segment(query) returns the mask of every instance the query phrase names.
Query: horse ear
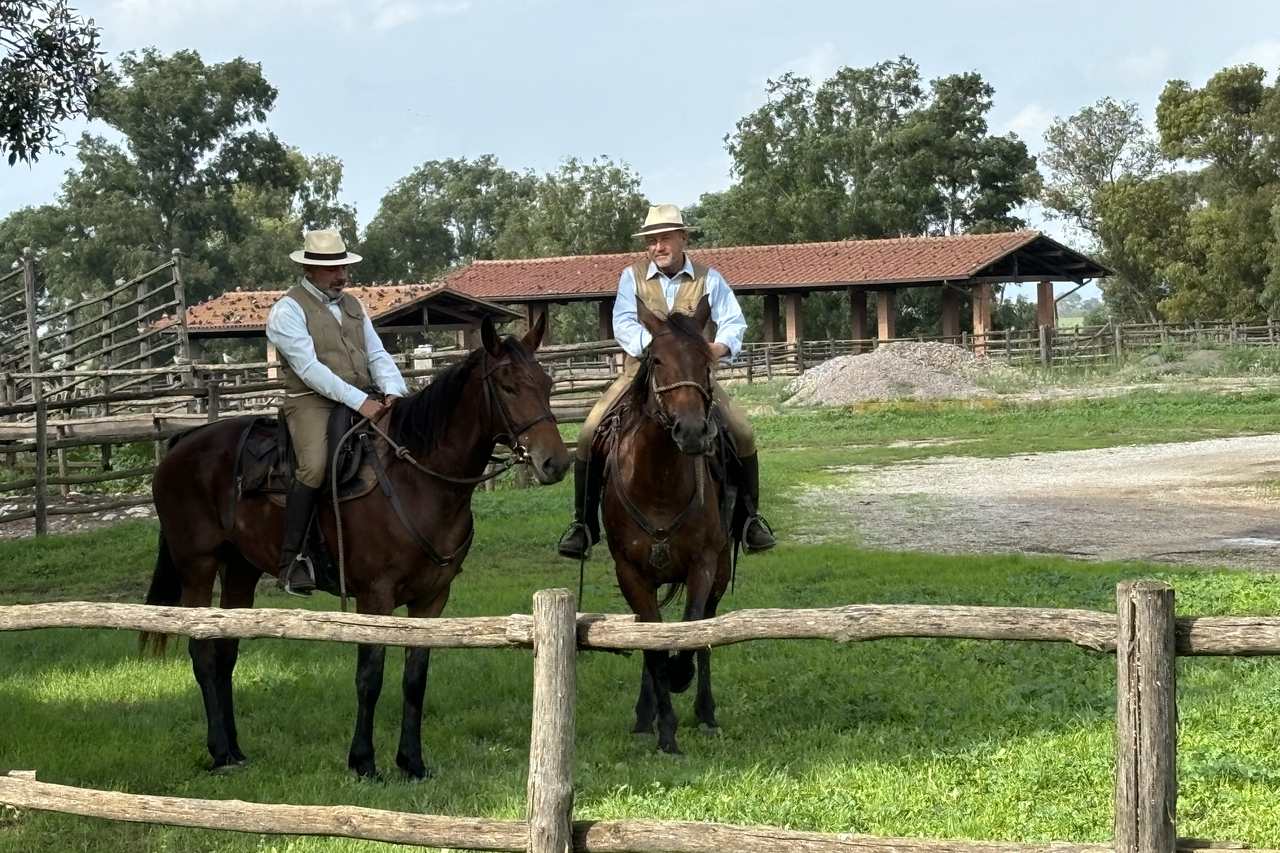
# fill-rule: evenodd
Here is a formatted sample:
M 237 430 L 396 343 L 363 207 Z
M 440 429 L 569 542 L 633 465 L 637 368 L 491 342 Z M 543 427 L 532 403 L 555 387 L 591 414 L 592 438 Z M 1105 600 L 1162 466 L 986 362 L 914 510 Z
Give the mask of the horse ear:
M 693 317 L 697 328 L 701 330 L 705 329 L 711 316 L 711 309 L 708 295 L 703 295 L 696 308 Z
M 660 318 L 647 308 L 643 301 L 637 299 L 637 317 L 644 327 L 649 331 L 651 335 L 656 335 L 660 333 L 663 327 L 663 322 Z
M 547 312 L 540 312 L 538 319 L 524 336 L 521 342 L 532 351 L 537 351 L 541 345 L 547 326 Z
M 500 344 L 497 332 L 491 318 L 487 316 L 483 320 L 481 326 L 481 339 L 485 350 L 495 357 L 500 355 Z

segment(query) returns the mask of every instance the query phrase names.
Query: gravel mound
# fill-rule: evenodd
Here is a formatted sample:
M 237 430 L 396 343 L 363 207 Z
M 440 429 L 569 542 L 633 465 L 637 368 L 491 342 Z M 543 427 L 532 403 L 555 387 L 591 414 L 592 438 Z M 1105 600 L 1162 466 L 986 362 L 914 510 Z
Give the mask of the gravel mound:
M 898 342 L 884 345 L 869 353 L 835 358 L 813 368 L 791 382 L 787 389 L 792 395 L 787 401 L 787 405 L 814 405 L 837 406 L 872 400 L 912 399 L 916 400 L 959 399 L 989 394 L 981 388 L 978 379 L 1017 377 L 1017 371 L 954 345 L 932 342 Z

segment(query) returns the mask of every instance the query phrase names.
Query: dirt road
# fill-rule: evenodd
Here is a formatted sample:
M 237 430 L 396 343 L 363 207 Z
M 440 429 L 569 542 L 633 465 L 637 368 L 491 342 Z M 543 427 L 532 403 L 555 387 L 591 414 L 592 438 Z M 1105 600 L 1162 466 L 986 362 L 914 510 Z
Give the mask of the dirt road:
M 1060 554 L 1088 559 L 1131 559 L 1280 571 L 1280 434 L 1181 443 L 1018 455 L 995 459 L 949 456 L 916 462 L 843 468 L 848 481 L 835 486 L 811 489 L 801 497 L 823 517 L 848 519 L 867 547 L 950 552 L 1015 552 Z M 817 523 L 800 533 L 811 539 L 833 534 Z

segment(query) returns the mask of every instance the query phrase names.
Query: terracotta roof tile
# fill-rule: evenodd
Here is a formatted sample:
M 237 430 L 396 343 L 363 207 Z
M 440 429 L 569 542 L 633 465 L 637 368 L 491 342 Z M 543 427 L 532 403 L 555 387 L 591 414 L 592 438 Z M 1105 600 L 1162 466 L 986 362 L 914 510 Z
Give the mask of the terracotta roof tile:
M 276 301 L 285 294 L 283 290 L 261 291 L 236 290 L 224 293 L 187 308 L 188 329 L 202 331 L 246 331 L 265 328 L 267 314 Z M 374 321 L 381 316 L 403 307 L 424 296 L 444 288 L 444 283 L 399 285 L 383 284 L 349 287 L 347 291 L 358 298 Z
M 691 257 L 718 269 L 735 289 L 916 282 L 964 279 L 1002 257 L 1038 239 L 1039 231 L 1028 230 L 990 234 L 886 239 L 717 248 L 690 249 Z M 478 261 L 449 275 L 446 280 L 451 288 L 481 299 L 500 300 L 562 296 L 585 298 L 612 295 L 622 268 L 643 256 L 640 252 L 517 260 Z

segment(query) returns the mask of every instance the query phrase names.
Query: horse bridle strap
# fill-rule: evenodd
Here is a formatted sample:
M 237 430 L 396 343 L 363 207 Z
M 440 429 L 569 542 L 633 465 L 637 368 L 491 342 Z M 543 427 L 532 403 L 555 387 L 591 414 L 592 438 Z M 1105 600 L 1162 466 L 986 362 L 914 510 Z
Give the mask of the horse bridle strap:
M 618 476 L 616 444 L 607 457 L 605 479 L 614 482 L 615 491 L 628 514 L 644 532 L 656 541 L 665 543 L 670 537 L 687 519 L 699 502 L 698 499 L 701 489 L 695 487 L 686 506 L 664 527 L 655 527 L 628 496 Z M 703 463 L 703 459 L 699 457 L 696 463 Z
M 519 437 L 534 426 L 544 421 L 555 422 L 555 417 L 548 405 L 540 414 L 519 426 L 514 426 L 509 412 L 493 381 L 493 374 L 505 361 L 487 362 L 483 375 L 487 399 L 491 410 L 496 408 L 500 416 L 505 432 L 496 434 L 495 441 L 500 441 L 504 436 L 508 439 L 507 444 L 521 460 L 527 458 L 528 451 L 519 441 Z

